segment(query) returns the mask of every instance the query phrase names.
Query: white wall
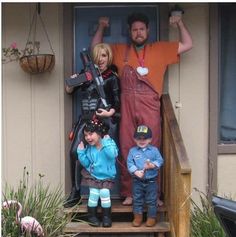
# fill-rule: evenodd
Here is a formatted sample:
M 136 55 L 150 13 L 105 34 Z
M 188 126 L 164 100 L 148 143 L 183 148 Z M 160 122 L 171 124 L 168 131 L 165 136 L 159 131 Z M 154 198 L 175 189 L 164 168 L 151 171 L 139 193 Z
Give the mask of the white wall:
M 208 182 L 208 149 L 209 99 L 209 4 L 188 3 L 180 5 L 185 9 L 184 20 L 193 38 L 193 49 L 185 54 L 181 55 L 181 61 L 179 65 L 171 66 L 169 72 L 169 92 L 171 96 L 172 102 L 175 106 L 175 102 L 180 102 L 183 107 L 174 109 L 178 120 L 183 138 L 192 167 L 192 188 L 196 188 L 206 193 Z M 235 166 L 236 168 L 236 155 L 218 155 L 218 162 L 217 170 L 218 192 L 219 195 L 226 196 L 236 199 L 236 187 L 235 183 L 236 177 Z M 176 30 L 172 30 L 170 35 L 171 39 L 179 39 Z M 195 199 L 199 196 L 198 193 L 193 191 L 193 198 Z
M 235 170 L 236 166 L 236 155 L 220 155 L 218 158 L 218 171 L 217 175 L 218 185 L 218 194 L 221 196 L 225 197 L 230 198 L 236 201 L 236 186 L 235 182 L 236 178 L 236 174 Z
M 2 65 L 2 85 L 3 119 L 2 172 L 2 184 L 7 181 L 8 184 L 14 185 L 18 184 L 23 172 L 23 167 L 27 167 L 32 180 L 37 179 L 39 173 L 45 175 L 44 181 L 53 186 L 61 184 L 64 190 L 65 165 L 64 150 L 64 96 L 63 59 L 62 45 L 63 41 L 62 36 L 62 8 L 61 4 L 49 4 L 41 3 L 41 16 L 43 20 L 55 53 L 56 63 L 53 72 L 31 76 L 22 70 L 17 61 Z M 12 42 L 16 42 L 19 49 L 24 49 L 26 42 L 33 13 L 36 5 L 32 3 L 2 3 L 2 22 L 3 26 L 2 37 L 3 35 L 2 47 L 8 47 Z M 40 39 L 41 48 L 49 47 L 46 36 Z M 45 34 L 41 28 L 38 28 L 40 37 Z
M 53 185 L 61 184 L 63 187 L 69 178 L 65 174 L 68 169 L 68 162 L 65 162 L 68 146 L 67 137 L 70 121 L 65 121 L 64 113 L 70 113 L 67 117 L 71 117 L 70 105 L 71 97 L 65 96 L 63 72 L 63 47 L 62 26 L 63 15 L 62 10 L 62 4 L 56 3 L 41 3 L 41 14 L 47 29 L 56 57 L 56 65 L 52 72 L 40 75 L 31 76 L 23 71 L 16 61 L 2 66 L 2 125 L 3 129 L 2 140 L 2 183 L 6 182 L 16 185 L 22 176 L 24 166 L 27 166 L 32 178 L 36 179 L 39 173 L 45 174 L 45 181 Z M 177 101 L 182 103 L 182 108 L 175 108 L 175 112 L 180 125 L 183 138 L 192 167 L 192 188 L 196 187 L 202 191 L 206 192 L 208 173 L 208 123 L 209 115 L 208 100 L 209 90 L 208 86 L 209 76 L 209 67 L 208 63 L 209 57 L 209 33 L 208 29 L 209 19 L 207 3 L 185 3 L 180 5 L 185 9 L 184 20 L 193 38 L 194 46 L 192 50 L 182 55 L 180 64 L 169 66 L 169 91 L 173 104 Z M 35 4 L 25 3 L 3 3 L 2 8 L 2 47 L 7 47 L 13 42 L 17 42 L 19 48 L 24 49 Z M 235 196 L 235 187 L 236 173 L 234 169 L 236 162 L 235 155 L 219 156 L 218 169 L 218 183 L 219 193 Z M 175 28 L 170 33 L 171 40 L 179 39 Z M 47 42 L 42 40 L 41 44 L 43 48 Z M 68 190 L 70 185 L 66 185 Z
M 209 119 L 208 97 L 209 93 L 208 88 L 209 75 L 208 74 L 209 67 L 208 63 L 209 57 L 208 53 L 209 47 L 208 37 L 209 37 L 208 23 L 209 19 L 208 12 L 208 4 L 201 4 L 187 3 L 185 4 L 181 4 L 185 12 L 183 16 L 184 21 L 193 38 L 193 48 L 192 50 L 181 55 L 180 64 L 170 67 L 169 74 L 169 92 L 174 105 L 176 101 L 181 103 L 182 107 L 180 108 L 175 108 L 176 117 L 177 117 L 187 152 L 192 168 L 192 188 L 197 188 L 204 192 L 206 191 L 208 172 L 207 166 L 208 152 L 208 117 Z M 177 31 L 173 29 L 170 36 L 172 40 L 178 39 Z M 193 198 L 195 194 L 193 191 Z

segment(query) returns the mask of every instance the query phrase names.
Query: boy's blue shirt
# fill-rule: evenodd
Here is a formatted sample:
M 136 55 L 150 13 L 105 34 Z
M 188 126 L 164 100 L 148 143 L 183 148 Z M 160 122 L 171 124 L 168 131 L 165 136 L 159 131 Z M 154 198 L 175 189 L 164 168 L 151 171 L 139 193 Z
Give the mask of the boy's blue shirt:
M 146 170 L 143 179 L 148 179 L 156 177 L 158 174 L 158 168 L 159 168 L 163 165 L 164 161 L 160 153 L 158 148 L 154 146 L 149 144 L 145 149 L 143 149 L 137 146 L 131 148 L 128 155 L 127 161 L 127 165 L 129 172 L 133 175 L 136 170 L 143 170 L 144 168 L 145 162 L 148 160 L 156 166 L 154 169 L 150 169 Z
M 94 146 L 88 145 L 84 148 L 86 149 L 81 149 L 77 148 L 78 158 L 84 168 L 94 177 L 99 180 L 112 179 L 114 179 L 116 174 L 116 158 L 118 155 L 118 149 L 116 144 L 113 139 L 109 138 L 104 138 L 101 140 L 102 146 L 103 147 L 99 150 Z

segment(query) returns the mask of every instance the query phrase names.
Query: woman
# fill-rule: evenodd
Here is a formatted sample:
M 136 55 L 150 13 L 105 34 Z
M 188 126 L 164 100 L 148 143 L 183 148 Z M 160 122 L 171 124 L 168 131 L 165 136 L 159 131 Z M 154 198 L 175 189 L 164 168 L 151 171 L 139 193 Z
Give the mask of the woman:
M 66 86 L 67 93 L 71 93 L 77 90 L 80 96 L 81 100 L 80 106 L 81 110 L 81 114 L 73 130 L 74 136 L 71 136 L 72 144 L 71 143 L 70 156 L 71 176 L 72 188 L 71 193 L 63 207 L 71 207 L 78 203 L 81 199 L 80 192 L 81 175 L 80 173 L 82 168 L 80 164 L 76 163 L 77 159 L 77 154 L 76 150 L 78 145 L 83 138 L 82 132 L 85 122 L 92 119 L 96 117 L 102 118 L 106 124 L 108 129 L 109 129 L 108 134 L 118 143 L 118 129 L 116 129 L 118 122 L 118 117 L 120 106 L 120 92 L 119 81 L 114 65 L 111 64 L 113 57 L 111 49 L 108 44 L 101 43 L 96 45 L 93 49 L 92 56 L 94 62 L 98 67 L 100 71 L 104 81 L 104 90 L 106 98 L 107 103 L 110 105 L 108 109 L 104 108 L 103 104 L 94 84 L 90 81 L 84 83 L 75 88 L 71 88 Z M 74 78 L 78 75 L 76 74 L 70 77 Z

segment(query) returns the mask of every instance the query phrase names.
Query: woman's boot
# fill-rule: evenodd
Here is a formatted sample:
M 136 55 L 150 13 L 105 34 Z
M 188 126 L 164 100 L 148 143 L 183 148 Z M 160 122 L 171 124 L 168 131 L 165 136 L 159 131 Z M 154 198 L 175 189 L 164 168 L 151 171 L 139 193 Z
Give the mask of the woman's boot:
M 97 207 L 89 207 L 88 205 L 87 209 L 88 207 L 88 219 L 89 225 L 96 227 L 100 226 L 100 222 L 96 215 L 97 215 Z
M 72 187 L 72 188 L 71 192 L 69 196 L 66 200 L 64 204 L 65 209 L 66 208 L 69 208 L 75 206 L 76 204 L 80 204 L 82 203 L 81 199 L 80 192 L 79 190 L 76 190 L 76 187 Z
M 102 208 L 103 214 L 103 227 L 110 227 L 112 226 L 111 213 L 111 207 L 107 208 Z

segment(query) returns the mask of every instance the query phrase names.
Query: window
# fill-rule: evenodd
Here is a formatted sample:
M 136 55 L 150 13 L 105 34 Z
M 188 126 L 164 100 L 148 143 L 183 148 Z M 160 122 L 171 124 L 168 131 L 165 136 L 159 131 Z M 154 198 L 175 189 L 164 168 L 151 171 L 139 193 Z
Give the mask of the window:
M 219 59 L 219 109 L 219 144 L 236 144 L 236 32 L 235 28 L 236 24 L 236 4 L 230 3 L 232 4 L 219 4 L 219 17 L 220 21 L 219 36 L 220 41 L 219 45 L 220 49 L 219 54 L 220 58 Z
M 236 154 L 236 73 L 236 35 L 235 31 L 236 19 L 236 3 L 230 3 L 224 4 L 222 3 L 209 4 L 210 8 L 210 41 L 209 45 L 210 53 L 210 77 L 209 84 L 210 92 L 209 97 L 210 105 L 209 117 L 210 115 L 209 126 L 209 157 L 215 162 L 211 163 L 216 165 L 217 154 Z
M 208 189 L 209 193 L 216 193 L 218 184 L 217 181 L 218 159 L 219 154 L 236 154 L 236 96 L 236 35 L 235 31 L 236 19 L 236 4 L 210 3 L 210 37 L 209 48 L 210 58 L 209 63 L 210 69 L 209 86 L 210 90 L 209 97 L 209 142 L 208 165 Z

